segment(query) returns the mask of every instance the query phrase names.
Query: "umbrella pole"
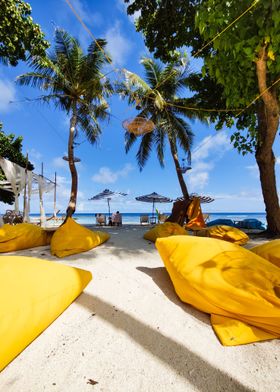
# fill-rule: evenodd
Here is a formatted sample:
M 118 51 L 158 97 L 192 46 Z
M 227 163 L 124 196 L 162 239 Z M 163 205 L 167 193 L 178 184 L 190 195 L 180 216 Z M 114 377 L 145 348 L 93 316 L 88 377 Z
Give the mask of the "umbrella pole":
M 110 217 L 110 200 L 111 199 L 107 198 L 108 207 L 109 215 L 109 219 Z
M 152 213 L 152 217 L 154 217 L 154 209 L 155 201 L 153 199 L 153 206 Z

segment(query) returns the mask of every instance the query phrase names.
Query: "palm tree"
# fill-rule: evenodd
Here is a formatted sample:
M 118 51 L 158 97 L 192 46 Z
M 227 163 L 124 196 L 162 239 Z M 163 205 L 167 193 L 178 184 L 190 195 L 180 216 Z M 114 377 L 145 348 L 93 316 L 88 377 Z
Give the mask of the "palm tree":
M 106 41 L 102 39 L 92 42 L 88 48 L 87 54 L 84 54 L 82 49 L 78 41 L 63 30 L 57 29 L 55 32 L 55 49 L 53 53 L 48 54 L 46 58 L 32 57 L 30 64 L 34 71 L 20 76 L 17 78 L 19 85 L 29 85 L 40 89 L 48 93 L 38 98 L 41 101 L 49 103 L 53 102 L 55 106 L 65 111 L 70 117 L 70 123 L 68 143 L 68 158 L 72 181 L 70 198 L 66 214 L 67 218 L 72 216 L 75 211 L 76 207 L 78 184 L 78 177 L 74 159 L 74 143 L 80 129 L 82 130 L 91 144 L 94 144 L 101 132 L 100 126 L 98 121 L 108 118 L 108 105 L 105 98 L 112 94 L 112 87 L 110 83 L 101 72 L 102 67 L 108 62 L 108 57 L 104 51 L 106 45 Z
M 183 117 L 194 118 L 200 116 L 183 108 L 184 100 L 179 98 L 180 91 L 185 89 L 188 85 L 186 58 L 182 56 L 179 60 L 168 64 L 164 67 L 159 63 L 149 58 L 143 58 L 141 61 L 145 69 L 145 81 L 139 76 L 124 69 L 125 81 L 118 85 L 118 90 L 122 97 L 127 97 L 129 104 L 136 105 L 136 109 L 140 111 L 137 117 L 142 117 L 153 121 L 155 127 L 153 131 L 142 136 L 136 157 L 141 171 L 149 157 L 153 147 L 155 147 L 160 165 L 164 168 L 164 152 L 166 140 L 168 141 L 182 193 L 185 199 L 189 199 L 189 195 L 185 181 L 182 172 L 178 156 L 178 147 L 180 147 L 187 156 L 188 162 L 190 163 L 191 154 L 190 154 L 193 136 L 190 127 Z M 136 135 L 127 131 L 125 135 L 125 142 L 126 152 L 128 152 L 137 139 Z

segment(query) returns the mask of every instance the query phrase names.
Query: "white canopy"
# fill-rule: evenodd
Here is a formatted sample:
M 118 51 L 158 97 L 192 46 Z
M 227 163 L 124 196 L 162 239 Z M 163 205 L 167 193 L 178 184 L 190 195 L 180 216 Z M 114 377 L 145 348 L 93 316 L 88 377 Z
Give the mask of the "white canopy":
M 14 194 L 15 198 L 15 210 L 18 214 L 19 210 L 18 198 L 22 190 L 25 189 L 24 196 L 24 221 L 28 222 L 29 220 L 30 202 L 31 194 L 39 193 L 40 203 L 40 219 L 41 225 L 44 225 L 46 219 L 43 206 L 43 193 L 52 191 L 55 186 L 54 182 L 41 175 L 36 174 L 31 171 L 27 170 L 23 168 L 17 164 L 10 161 L 0 156 L 0 165 L 7 179 L 7 180 L 0 181 L 0 189 L 5 190 Z

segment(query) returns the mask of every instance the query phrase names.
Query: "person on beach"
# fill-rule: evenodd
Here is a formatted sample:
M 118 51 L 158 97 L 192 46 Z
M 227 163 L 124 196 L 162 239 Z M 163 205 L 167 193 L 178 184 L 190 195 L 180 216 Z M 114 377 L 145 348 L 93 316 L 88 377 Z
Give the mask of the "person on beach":
M 120 213 L 119 212 L 118 210 L 117 212 L 112 215 L 112 219 L 113 225 L 115 225 L 120 226 L 122 223 L 122 217 Z

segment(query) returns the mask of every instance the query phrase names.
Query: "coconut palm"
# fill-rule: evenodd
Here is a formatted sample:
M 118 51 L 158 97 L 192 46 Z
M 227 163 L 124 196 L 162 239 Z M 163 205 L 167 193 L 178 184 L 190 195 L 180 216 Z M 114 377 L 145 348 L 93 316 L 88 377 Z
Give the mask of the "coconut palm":
M 40 89 L 48 93 L 37 98 L 41 101 L 49 103 L 53 102 L 55 106 L 65 111 L 70 118 L 70 123 L 68 143 L 68 158 L 72 181 L 70 198 L 66 214 L 68 219 L 75 211 L 76 207 L 78 184 L 78 177 L 74 159 L 74 150 L 75 140 L 79 130 L 83 131 L 91 144 L 94 144 L 101 132 L 99 121 L 108 118 L 108 105 L 105 99 L 112 94 L 112 88 L 110 82 L 105 78 L 101 72 L 102 67 L 108 62 L 108 57 L 104 51 L 106 45 L 106 41 L 102 39 L 92 42 L 88 48 L 87 54 L 84 54 L 82 49 L 78 41 L 63 30 L 57 29 L 55 32 L 55 48 L 53 52 L 48 54 L 46 58 L 33 57 L 30 64 L 34 71 L 23 75 L 19 76 L 17 80 L 20 85 L 29 85 Z
M 128 98 L 129 104 L 134 104 L 139 111 L 138 117 L 142 117 L 150 120 L 154 123 L 155 127 L 153 131 L 142 136 L 136 157 L 140 170 L 142 170 L 152 151 L 153 147 L 155 147 L 160 165 L 164 167 L 164 152 L 166 141 L 168 141 L 182 193 L 185 199 L 189 199 L 189 194 L 187 188 L 182 172 L 178 156 L 178 148 L 181 148 L 190 163 L 191 154 L 190 154 L 193 136 L 189 125 L 182 117 L 197 118 L 199 114 L 177 106 L 183 106 L 184 100 L 179 97 L 180 92 L 183 92 L 188 85 L 188 74 L 186 58 L 182 56 L 180 59 L 163 67 L 160 63 L 148 58 L 143 58 L 142 61 L 145 71 L 145 80 L 139 76 L 126 70 L 123 71 L 125 76 L 125 81 L 118 85 L 118 90 L 122 97 Z M 137 139 L 136 135 L 126 131 L 125 138 L 125 142 L 126 152 L 128 152 Z

